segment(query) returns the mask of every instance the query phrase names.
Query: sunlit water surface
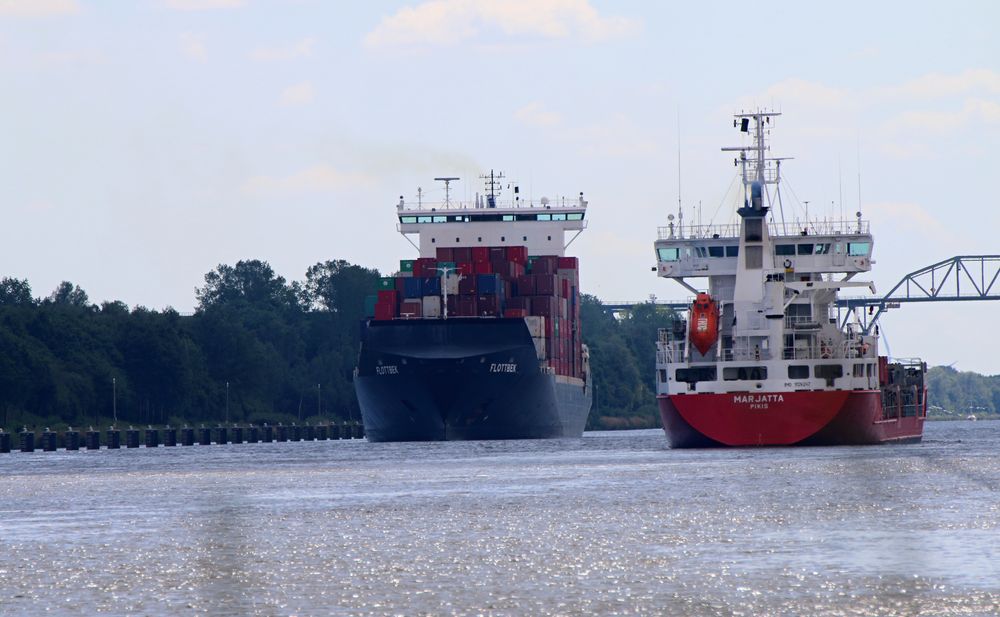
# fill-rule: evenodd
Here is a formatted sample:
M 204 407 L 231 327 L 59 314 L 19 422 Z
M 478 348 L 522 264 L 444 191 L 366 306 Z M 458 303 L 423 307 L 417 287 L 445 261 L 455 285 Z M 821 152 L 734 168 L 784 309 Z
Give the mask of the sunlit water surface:
M 1000 612 L 1000 422 L 929 423 L 920 445 L 797 449 L 669 450 L 661 430 L 590 434 L 579 440 L 386 444 L 323 442 L 0 455 L 0 614 L 115 614 L 310 615 L 314 614 L 595 615 L 992 615 Z

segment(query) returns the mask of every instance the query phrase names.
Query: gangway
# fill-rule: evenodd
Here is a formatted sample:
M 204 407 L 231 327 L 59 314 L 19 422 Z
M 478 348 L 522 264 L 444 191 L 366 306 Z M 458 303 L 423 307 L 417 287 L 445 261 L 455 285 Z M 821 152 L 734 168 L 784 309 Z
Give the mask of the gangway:
M 865 309 L 862 325 L 865 334 L 870 334 L 881 315 L 888 309 L 898 308 L 904 303 L 987 300 L 1000 300 L 1000 255 L 966 255 L 953 257 L 925 267 L 905 275 L 889 292 L 882 296 L 837 298 L 836 302 L 837 308 L 847 309 L 844 318 L 844 325 L 857 308 Z M 657 307 L 679 312 L 687 310 L 691 302 L 660 302 L 649 301 L 618 301 L 603 303 L 604 310 L 617 314 L 630 311 L 637 305 L 653 302 Z

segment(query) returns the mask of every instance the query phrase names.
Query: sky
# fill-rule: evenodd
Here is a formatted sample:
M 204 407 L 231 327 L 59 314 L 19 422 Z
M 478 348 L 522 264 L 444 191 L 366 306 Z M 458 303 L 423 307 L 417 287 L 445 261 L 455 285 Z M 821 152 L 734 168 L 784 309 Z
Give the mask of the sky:
M 875 234 L 873 281 L 884 292 L 909 272 L 956 255 L 1000 254 L 1000 203 L 995 185 L 1000 138 L 1000 5 L 994 2 L 771 2 L 758 8 L 744 3 L 568 0 L 452 0 L 361 2 L 230 0 L 0 0 L 0 275 L 29 279 L 36 296 L 46 296 L 64 279 L 80 285 L 92 299 L 190 312 L 205 274 L 220 264 L 255 258 L 266 260 L 286 279 L 299 280 L 311 264 L 337 258 L 389 272 L 416 252 L 394 227 L 397 196 L 442 198 L 434 176 L 457 175 L 460 198 L 480 190 L 479 173 L 502 170 L 533 197 L 586 194 L 590 227 L 570 247 L 581 260 L 581 290 L 607 300 L 687 300 L 687 290 L 652 273 L 655 234 L 682 202 L 686 219 L 718 224 L 734 220 L 732 155 L 719 148 L 742 144 L 731 115 L 762 106 L 781 111 L 772 135 L 772 154 L 793 157 L 782 166 L 785 216 L 805 216 L 840 218 L 860 210 Z M 1000 302 L 913 304 L 888 313 L 880 323 L 892 354 L 989 374 L 1000 374 Z

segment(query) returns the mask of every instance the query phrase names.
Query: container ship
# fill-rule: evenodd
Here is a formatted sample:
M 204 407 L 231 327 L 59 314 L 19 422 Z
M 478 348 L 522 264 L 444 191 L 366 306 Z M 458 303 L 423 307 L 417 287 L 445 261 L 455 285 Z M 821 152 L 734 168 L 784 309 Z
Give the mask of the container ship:
M 854 280 L 854 276 L 871 271 L 873 240 L 868 223 L 858 211 L 856 220 L 786 221 L 780 188 L 782 159 L 770 155 L 770 134 L 779 112 L 759 111 L 735 115 L 734 126 L 748 135 L 747 146 L 722 149 L 736 154 L 734 164 L 741 168 L 742 186 L 735 224 L 683 226 L 682 211 L 659 231 L 655 246 L 658 276 L 676 280 L 692 294 L 687 315 L 678 317 L 671 328 L 658 331 L 656 367 L 657 398 L 664 430 L 672 447 L 815 445 L 846 445 L 920 441 L 926 414 L 926 365 L 918 360 L 893 360 L 879 353 L 879 330 L 869 331 L 853 311 L 837 309 L 838 292 L 847 288 L 867 288 L 875 294 L 874 284 Z
M 354 382 L 368 441 L 394 441 L 553 438 L 582 436 L 592 401 L 588 351 L 581 338 L 578 258 L 565 255 L 566 248 L 586 227 L 586 203 L 582 193 L 571 199 L 522 200 L 519 187 L 508 185 L 512 198 L 501 202 L 502 174 L 489 173 L 485 193 L 466 203 L 451 200 L 451 183 L 459 178 L 443 178 L 445 202 L 428 203 L 419 189 L 416 204 L 400 199 L 397 205 L 398 230 L 420 252 L 417 259 L 401 261 L 396 275 L 380 279 L 377 296 L 369 298 Z

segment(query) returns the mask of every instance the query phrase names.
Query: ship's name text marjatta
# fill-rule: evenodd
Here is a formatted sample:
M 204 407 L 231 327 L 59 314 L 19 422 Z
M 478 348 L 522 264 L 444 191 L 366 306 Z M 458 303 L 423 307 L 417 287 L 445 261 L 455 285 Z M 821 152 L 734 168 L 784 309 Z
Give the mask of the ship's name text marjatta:
M 491 363 L 490 370 L 491 373 L 517 373 L 517 363 Z
M 379 375 L 394 375 L 399 374 L 398 366 L 394 365 L 386 365 L 382 366 L 376 366 L 376 373 Z
M 783 395 L 779 394 L 738 394 L 733 396 L 733 404 L 744 404 L 749 405 L 750 409 L 767 409 L 770 403 L 783 403 Z

